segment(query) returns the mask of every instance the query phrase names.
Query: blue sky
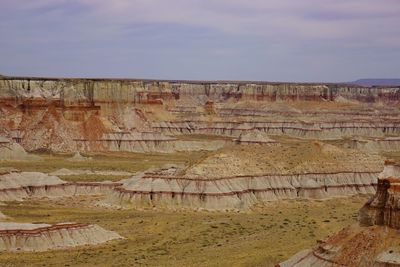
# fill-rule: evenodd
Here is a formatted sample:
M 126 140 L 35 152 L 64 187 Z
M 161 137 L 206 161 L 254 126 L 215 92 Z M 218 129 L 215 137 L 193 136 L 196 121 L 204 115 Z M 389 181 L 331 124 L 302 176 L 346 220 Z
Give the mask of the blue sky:
M 233 80 L 302 81 L 348 81 L 360 78 L 400 78 L 400 0 L 112 0 L 0 0 L 0 73 L 10 75 L 131 78 Z

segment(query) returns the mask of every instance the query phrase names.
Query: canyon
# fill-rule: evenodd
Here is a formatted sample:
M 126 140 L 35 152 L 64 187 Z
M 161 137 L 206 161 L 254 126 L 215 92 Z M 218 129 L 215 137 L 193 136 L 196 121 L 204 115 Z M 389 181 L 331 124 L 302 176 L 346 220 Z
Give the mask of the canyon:
M 120 265 L 157 264 L 161 258 L 171 265 L 177 265 L 162 255 L 146 254 L 148 258 L 130 262 L 126 256 L 115 256 L 113 247 L 138 251 L 129 229 L 139 225 L 123 225 L 134 212 L 140 219 L 150 216 L 167 230 L 168 226 L 157 214 L 177 219 L 174 223 L 187 222 L 185 216 L 194 217 L 203 222 L 210 216 L 223 221 L 232 216 L 241 223 L 260 232 L 269 233 L 270 228 L 282 237 L 294 229 L 288 228 L 292 207 L 304 207 L 316 211 L 308 225 L 309 233 L 301 226 L 298 231 L 305 234 L 296 246 L 285 249 L 285 244 L 281 243 L 280 252 L 274 251 L 272 242 L 267 244 L 268 258 L 256 248 L 242 247 L 243 253 L 258 252 L 251 261 L 256 265 L 272 265 L 279 261 L 284 266 L 355 266 L 365 263 L 386 266 L 397 260 L 395 248 L 377 246 L 360 256 L 349 247 L 351 242 L 364 246 L 363 240 L 367 238 L 374 244 L 386 239 L 395 242 L 396 230 L 400 225 L 397 214 L 397 179 L 400 173 L 396 160 L 400 158 L 400 86 L 365 87 L 353 84 L 252 82 L 248 81 L 196 81 L 14 77 L 0 76 L 0 212 L 0 249 L 8 252 L 3 256 L 14 259 L 13 252 L 28 251 L 33 258 L 56 249 L 62 258 L 64 248 L 103 250 L 121 260 Z M 25 217 L 12 209 L 17 202 L 24 209 L 32 205 L 39 214 Z M 205 242 L 204 247 L 193 245 L 198 254 L 204 249 L 211 255 L 219 241 Z M 321 220 L 321 216 L 333 216 L 333 211 L 325 214 L 330 204 L 347 216 Z M 304 250 L 285 262 L 294 251 L 308 248 L 315 239 L 314 230 L 321 239 L 313 249 Z M 360 213 L 360 226 L 354 224 L 354 217 L 345 218 L 367 201 Z M 180 249 L 182 244 L 192 244 L 188 237 L 179 245 L 167 240 L 162 250 L 171 251 L 168 246 Z M 227 223 L 225 227 L 213 225 L 222 240 L 232 223 Z M 264 220 L 265 212 L 283 220 L 281 225 Z M 231 234 L 240 245 L 246 237 L 239 229 Z M 158 228 L 145 223 L 143 231 L 151 235 Z M 264 228 L 246 221 L 252 217 L 260 219 Z M 51 217 L 37 217 L 47 209 L 52 210 Z M 74 215 L 77 210 L 86 210 L 82 220 Z M 307 221 L 300 210 L 295 222 Z M 179 261 L 184 265 L 196 265 L 196 261 Z M 356 257 L 353 261 L 342 261 L 350 254 Z M 267 238 L 260 233 L 260 245 Z M 191 225 L 197 229 L 203 229 L 203 225 Z M 57 215 L 61 206 L 65 213 Z M 99 212 L 95 220 L 91 212 Z
M 186 134 L 218 135 L 232 137 L 257 130 L 272 135 L 284 135 L 312 139 L 339 139 L 345 137 L 359 136 L 372 137 L 389 143 L 398 141 L 384 138 L 399 135 L 399 112 L 397 107 L 400 91 L 399 87 L 368 88 L 351 85 L 227 82 L 161 81 L 138 80 L 62 79 L 2 77 L 0 81 L 1 124 L 3 135 L 19 143 L 28 151 L 43 150 L 58 152 L 85 151 L 104 151 L 163 152 L 192 149 L 212 149 L 223 144 L 213 145 L 197 140 L 179 140 L 179 135 Z

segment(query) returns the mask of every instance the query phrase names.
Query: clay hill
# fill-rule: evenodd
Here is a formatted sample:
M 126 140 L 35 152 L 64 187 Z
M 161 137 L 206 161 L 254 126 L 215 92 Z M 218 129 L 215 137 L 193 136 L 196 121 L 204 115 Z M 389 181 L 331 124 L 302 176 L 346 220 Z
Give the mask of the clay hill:
M 13 222 L 0 222 L 0 251 L 18 252 L 27 251 L 37 252 L 56 249 L 65 249 L 79 246 L 100 244 L 115 239 L 121 239 L 121 236 L 111 231 L 108 231 L 96 225 L 90 225 L 75 223 L 61 223 L 52 225 L 46 224 L 15 223 Z
M 86 224 L 69 222 L 53 224 L 33 223 L 21 223 L 13 222 L 12 218 L 8 218 L 1 213 L 0 220 L 0 251 L 18 252 L 23 251 L 43 251 L 57 249 L 63 249 L 80 246 L 89 245 L 95 245 L 116 239 L 121 239 L 122 237 L 114 232 L 106 230 L 97 225 Z M 15 170 L 2 170 L 0 173 L 0 201 L 4 202 L 13 201 L 24 201 L 34 198 L 57 198 L 70 196 L 94 194 L 101 194 L 115 186 L 114 184 L 82 183 L 68 183 L 54 176 L 36 172 L 19 172 Z
M 288 260 L 277 265 L 282 267 L 289 266 L 380 266 L 400 266 L 400 256 L 399 237 L 398 233 L 400 226 L 399 214 L 400 180 L 400 164 L 393 162 L 387 162 L 384 172 L 382 172 L 378 181 L 377 193 L 363 206 L 359 213 L 359 225 L 352 225 L 329 237 L 325 240 L 319 240 L 314 248 L 302 251 L 292 257 Z
M 339 148 L 335 146 L 315 141 L 313 142 L 305 141 L 297 143 L 289 144 L 227 146 L 196 163 L 183 169 L 173 167 L 145 172 L 126 180 L 122 186 L 115 189 L 111 203 L 124 206 L 169 208 L 176 209 L 184 208 L 214 210 L 241 210 L 250 208 L 255 204 L 277 200 L 303 198 L 308 199 L 324 199 L 334 197 L 374 193 L 378 175 L 383 167 L 383 159 L 377 155 L 373 155 L 351 149 Z

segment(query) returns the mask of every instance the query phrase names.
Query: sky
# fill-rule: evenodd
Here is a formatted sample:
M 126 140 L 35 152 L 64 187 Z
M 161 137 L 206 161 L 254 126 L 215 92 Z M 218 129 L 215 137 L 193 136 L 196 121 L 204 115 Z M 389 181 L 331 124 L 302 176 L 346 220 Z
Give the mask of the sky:
M 337 82 L 350 81 L 362 78 L 400 78 L 400 0 L 98 0 L 0 0 L 0 74 L 7 75 L 30 76 L 129 78 L 209 80 L 246 80 L 316 82 Z

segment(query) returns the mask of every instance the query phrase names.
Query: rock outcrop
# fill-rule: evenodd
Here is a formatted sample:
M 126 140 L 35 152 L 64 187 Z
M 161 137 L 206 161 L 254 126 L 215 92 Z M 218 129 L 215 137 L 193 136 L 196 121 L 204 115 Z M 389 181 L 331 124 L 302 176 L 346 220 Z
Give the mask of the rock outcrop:
M 170 153 L 180 151 L 194 151 L 207 150 L 211 151 L 216 150 L 224 146 L 229 141 L 217 140 L 208 140 L 204 141 L 198 140 L 182 140 L 156 132 L 113 132 L 115 133 L 104 134 L 101 138 L 93 140 L 81 139 L 75 139 L 77 149 L 83 151 L 123 151 L 143 153 L 159 152 L 160 153 Z
M 388 137 L 384 138 L 379 138 L 361 139 L 363 138 L 346 140 L 345 141 L 343 145 L 348 148 L 352 148 L 365 151 L 370 153 L 381 152 L 388 152 L 399 151 L 400 149 L 400 138 L 398 137 Z
M 256 131 L 252 131 L 247 133 L 242 133 L 236 141 L 237 143 L 242 144 L 270 144 L 277 143 L 276 141 L 270 138 L 269 137 L 265 132 Z
M 76 223 L 61 223 L 52 225 L 46 224 L 32 224 L 26 223 L 0 222 L 0 251 L 15 252 L 20 252 L 27 251 L 36 252 L 57 249 L 64 249 L 86 245 L 95 245 L 116 239 L 121 239 L 121 236 L 114 232 L 106 230 L 101 227 L 96 225 L 92 225 Z
M 374 194 L 377 181 L 377 177 L 383 166 L 381 157 L 364 154 L 353 150 L 343 149 L 318 142 L 309 142 L 292 147 L 280 145 L 272 146 L 249 145 L 229 147 L 217 152 L 197 163 L 182 170 L 160 171 L 146 172 L 126 180 L 122 186 L 115 189 L 112 195 L 108 200 L 109 204 L 134 207 L 139 209 L 153 207 L 172 209 L 182 209 L 231 210 L 245 210 L 256 204 L 274 200 L 304 198 L 318 199 L 359 194 Z M 298 155 L 294 155 L 293 151 L 303 151 Z
M 400 97 L 400 87 L 381 87 L 367 88 L 354 85 L 338 84 L 315 84 L 287 83 L 211 81 L 161 81 L 139 80 L 75 79 L 0 77 L 0 129 L 28 151 L 42 150 L 59 152 L 94 151 L 169 152 L 192 149 L 199 150 L 211 150 L 222 145 L 221 142 L 210 145 L 204 142 L 184 141 L 175 139 L 177 135 L 186 134 L 219 135 L 235 137 L 253 132 L 263 132 L 267 135 L 286 135 L 310 139 L 339 139 L 344 137 L 363 136 L 381 138 L 400 135 L 400 125 L 398 105 Z
M 39 156 L 32 155 L 27 153 L 21 145 L 15 142 L 14 142 L 7 138 L 0 136 L 0 161 L 5 160 L 17 160 L 21 161 L 28 160 L 40 160 Z
M 50 250 L 55 249 L 63 249 L 86 245 L 97 245 L 111 240 L 123 238 L 115 232 L 106 230 L 96 225 L 83 224 L 77 223 L 63 223 L 51 225 L 47 224 L 37 224 L 6 222 L 0 222 L 0 251 L 11 252 L 29 251 L 33 252 Z M 113 187 L 122 184 L 112 183 L 68 183 L 54 176 L 36 172 L 20 172 L 13 170 L 2 170 L 0 173 L 0 201 L 19 201 L 26 200 L 32 197 L 62 197 L 89 194 L 103 194 L 111 191 Z M 7 219 L 0 211 L 0 220 Z
M 277 265 L 281 267 L 306 266 L 375 266 L 379 267 L 388 266 L 400 266 L 400 251 L 398 246 L 400 239 L 397 232 L 400 228 L 400 210 L 398 206 L 400 194 L 400 165 L 392 161 L 388 161 L 383 172 L 379 176 L 378 185 L 376 193 L 365 205 L 359 212 L 359 218 L 360 226 L 355 225 L 347 227 L 323 241 L 318 241 L 314 248 L 302 251 L 292 257 L 288 260 Z
M 131 101 L 137 103 L 150 103 L 157 104 L 159 99 L 165 100 L 178 99 L 193 96 L 206 96 L 214 102 L 223 99 L 269 100 L 273 101 L 282 100 L 304 100 L 308 101 L 317 100 L 334 100 L 339 97 L 364 102 L 373 102 L 378 101 L 389 102 L 398 101 L 399 87 L 366 88 L 361 86 L 346 84 L 280 83 L 265 82 L 203 81 L 178 81 L 144 80 L 80 79 L 13 77 L 0 77 L 0 92 L 2 97 L 8 97 L 12 98 L 16 95 L 24 97 L 49 98 L 57 99 L 62 97 L 65 102 L 70 103 L 79 100 L 95 101 L 120 100 Z
M 92 160 L 92 158 L 90 157 L 86 157 L 81 155 L 80 152 L 76 152 L 72 157 L 67 160 L 70 161 L 74 161 L 78 162 L 81 161 L 85 161 Z
M 5 201 L 24 200 L 33 197 L 44 197 L 53 198 L 80 195 L 93 195 L 109 193 L 116 187 L 121 185 L 121 183 L 107 182 L 97 183 L 81 182 L 71 183 L 63 181 L 57 177 L 37 172 L 4 172 L 0 174 L 0 201 Z
M 398 229 L 400 229 L 400 208 L 399 204 L 400 196 L 400 166 L 394 162 L 387 160 L 385 168 L 378 180 L 378 188 L 374 197 L 370 199 L 360 211 L 359 218 L 360 216 L 360 223 L 367 226 L 374 225 L 383 225 Z

